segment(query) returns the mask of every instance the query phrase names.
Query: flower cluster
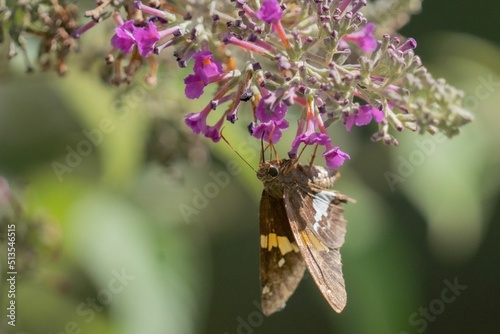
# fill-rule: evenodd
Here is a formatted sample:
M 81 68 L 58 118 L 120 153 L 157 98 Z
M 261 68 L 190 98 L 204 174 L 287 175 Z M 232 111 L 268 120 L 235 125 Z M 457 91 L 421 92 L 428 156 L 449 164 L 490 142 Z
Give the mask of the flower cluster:
M 456 134 L 460 126 L 472 120 L 472 116 L 462 108 L 463 94 L 450 86 L 443 79 L 435 80 L 422 65 L 419 57 L 415 55 L 416 41 L 410 38 L 403 42 L 399 38 L 378 34 L 378 27 L 362 12 L 373 13 L 375 4 L 368 4 L 366 0 L 317 0 L 313 1 L 265 0 L 260 3 L 248 0 L 196 1 L 179 1 L 153 0 L 147 6 L 140 1 L 126 0 L 120 3 L 104 0 L 98 7 L 84 14 L 92 20 L 78 28 L 65 27 L 68 36 L 77 39 L 107 17 L 113 18 L 116 28 L 110 39 L 111 49 L 106 62 L 115 64 L 112 82 L 117 84 L 130 82 L 142 66 L 151 66 L 147 81 L 152 84 L 156 82 L 157 61 L 166 50 L 175 57 L 180 67 L 186 67 L 193 61 L 192 73 L 184 78 L 185 94 L 188 99 L 205 98 L 208 84 L 216 91 L 202 110 L 185 115 L 185 124 L 198 134 L 202 134 L 216 142 L 221 139 L 221 130 L 226 121 L 232 123 L 242 119 L 251 135 L 272 145 L 280 140 L 284 131 L 296 128 L 296 136 L 290 144 L 289 158 L 297 158 L 305 146 L 324 146 L 322 155 L 330 168 L 339 168 L 349 156 L 333 143 L 333 133 L 327 130 L 332 123 L 341 122 L 349 132 L 356 126 L 370 126 L 377 128 L 370 139 L 394 145 L 398 143 L 392 132 L 406 130 L 435 133 L 441 131 L 450 136 Z M 397 7 L 395 15 L 410 14 L 414 5 Z M 302 111 L 298 120 L 291 122 L 289 110 L 293 107 Z
M 57 0 L 48 1 L 26 1 L 0 2 L 0 44 L 10 38 L 8 55 L 9 59 L 14 57 L 21 51 L 26 65 L 26 72 L 32 72 L 35 68 L 30 61 L 27 50 L 26 35 L 36 36 L 39 41 L 38 59 L 41 69 L 46 70 L 53 69 L 60 75 L 64 75 L 67 71 L 66 61 L 70 53 L 78 49 L 78 44 L 71 34 L 78 26 L 78 8 L 73 2 L 61 3 Z

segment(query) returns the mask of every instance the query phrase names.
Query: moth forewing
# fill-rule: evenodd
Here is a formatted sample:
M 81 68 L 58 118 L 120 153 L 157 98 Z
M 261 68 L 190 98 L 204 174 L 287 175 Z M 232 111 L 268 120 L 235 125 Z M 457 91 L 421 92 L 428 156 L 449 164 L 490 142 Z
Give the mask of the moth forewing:
M 346 304 L 347 299 L 342 270 L 341 258 L 339 249 L 343 242 L 345 231 L 345 222 L 341 214 L 337 212 L 337 206 L 333 203 L 328 207 L 328 211 L 334 214 L 332 219 L 329 215 L 318 221 L 313 220 L 316 213 L 312 204 L 315 199 L 311 193 L 303 191 L 284 191 L 287 215 L 293 232 L 303 258 L 312 276 L 322 293 L 334 310 L 338 313 L 342 311 Z M 299 202 L 305 203 L 297 209 L 296 209 Z
M 261 302 L 263 314 L 267 316 L 282 309 L 299 284 L 304 274 L 306 266 L 299 252 L 299 248 L 295 240 L 294 235 L 290 227 L 283 198 L 277 198 L 272 196 L 264 190 L 262 194 L 260 206 L 260 270 L 261 292 Z

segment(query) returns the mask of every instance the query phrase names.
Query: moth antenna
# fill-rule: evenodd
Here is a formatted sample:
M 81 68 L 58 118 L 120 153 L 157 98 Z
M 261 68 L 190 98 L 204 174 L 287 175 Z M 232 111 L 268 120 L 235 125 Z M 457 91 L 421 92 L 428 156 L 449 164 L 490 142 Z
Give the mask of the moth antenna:
M 277 161 L 279 162 L 280 161 L 278 155 L 278 153 L 274 145 L 272 146 L 275 154 L 276 160 Z
M 278 163 L 279 161 L 279 159 L 277 151 L 274 145 L 273 144 L 271 138 L 269 142 L 270 152 L 270 160 L 273 160 L 273 153 L 274 155 L 275 159 Z
M 309 168 L 310 170 L 312 166 L 315 158 L 318 146 L 318 144 L 316 144 L 313 152 L 309 166 Z
M 253 171 L 257 173 L 257 170 L 254 169 L 251 164 L 246 161 L 228 141 L 222 134 L 223 128 L 221 130 L 221 137 L 236 154 L 250 167 Z
M 264 135 L 264 133 L 262 133 L 261 140 L 261 163 L 264 163 L 265 161 L 265 151 L 263 139 Z
M 271 147 L 270 156 L 270 160 L 272 160 L 272 154 L 274 153 L 275 158 L 278 163 L 279 161 L 279 159 L 277 151 L 274 145 L 273 146 L 272 137 L 274 129 L 273 127 L 273 129 L 269 134 L 269 139 L 268 137 L 269 145 L 270 149 Z M 264 135 L 264 133 L 263 132 L 262 139 Z
M 301 150 L 300 152 L 295 159 L 295 162 L 293 163 L 297 163 L 299 160 L 302 154 L 307 146 L 305 145 L 304 145 Z
M 271 150 L 270 153 L 270 160 L 272 160 L 272 155 L 274 152 L 275 160 L 279 162 L 278 154 L 276 149 L 274 145 L 273 146 L 272 137 L 272 132 L 269 137 L 269 145 Z
M 272 161 L 272 156 L 274 148 L 274 146 L 273 146 L 271 138 L 269 138 L 269 143 L 267 147 L 271 148 L 270 149 L 270 152 L 269 161 Z M 261 139 L 261 142 L 263 146 L 263 142 L 264 134 L 263 132 Z M 265 153 L 265 149 L 263 152 Z

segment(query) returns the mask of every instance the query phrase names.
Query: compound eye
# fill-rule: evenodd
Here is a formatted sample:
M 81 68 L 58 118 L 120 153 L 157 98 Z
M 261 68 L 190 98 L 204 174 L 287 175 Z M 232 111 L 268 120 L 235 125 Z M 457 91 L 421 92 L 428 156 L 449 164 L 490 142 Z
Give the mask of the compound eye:
M 270 176 L 275 177 L 279 174 L 279 172 L 277 168 L 275 167 L 270 167 L 268 172 Z

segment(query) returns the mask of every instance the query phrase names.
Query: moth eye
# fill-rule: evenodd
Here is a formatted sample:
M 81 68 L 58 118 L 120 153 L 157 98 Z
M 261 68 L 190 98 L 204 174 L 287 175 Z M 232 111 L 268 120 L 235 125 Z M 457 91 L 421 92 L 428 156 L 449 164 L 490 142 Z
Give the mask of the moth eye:
M 279 174 L 279 172 L 277 168 L 275 167 L 270 167 L 268 172 L 270 176 L 275 177 Z

